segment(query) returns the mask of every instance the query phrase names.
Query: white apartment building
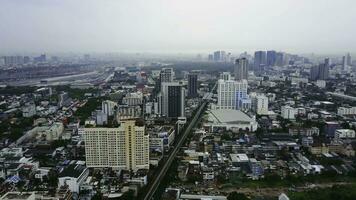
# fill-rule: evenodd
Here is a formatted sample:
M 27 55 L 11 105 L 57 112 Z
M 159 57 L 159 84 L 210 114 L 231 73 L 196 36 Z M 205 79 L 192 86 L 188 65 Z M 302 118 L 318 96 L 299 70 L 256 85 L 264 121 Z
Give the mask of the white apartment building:
M 134 121 L 125 121 L 117 128 L 85 128 L 84 139 L 85 143 L 86 163 L 88 167 L 97 168 L 103 168 L 110 167 L 114 169 L 121 169 L 137 171 L 139 169 L 149 169 L 149 134 L 145 135 L 145 126 L 136 126 Z
M 216 108 L 219 109 L 224 109 L 243 110 L 250 109 L 251 105 L 251 101 L 247 93 L 248 85 L 248 84 L 247 80 L 236 81 L 232 80 L 224 80 L 220 79 L 219 81 L 218 79 L 218 102 Z
M 348 115 L 356 115 L 356 107 L 339 107 L 337 111 L 337 114 L 341 116 Z
M 282 118 L 287 119 L 291 119 L 291 120 L 295 119 L 296 112 L 295 108 L 294 108 L 290 106 L 282 106 L 281 109 L 281 114 Z
M 134 93 L 130 93 L 125 96 L 122 101 L 122 103 L 130 106 L 141 105 L 143 101 L 143 94 L 141 92 L 138 92 Z
M 117 103 L 112 101 L 106 100 L 102 102 L 102 111 L 109 116 L 113 116 L 115 111 L 115 107 L 117 107 Z
M 257 94 L 253 96 L 252 97 L 252 109 L 259 115 L 264 115 L 268 114 L 268 97 L 262 94 Z

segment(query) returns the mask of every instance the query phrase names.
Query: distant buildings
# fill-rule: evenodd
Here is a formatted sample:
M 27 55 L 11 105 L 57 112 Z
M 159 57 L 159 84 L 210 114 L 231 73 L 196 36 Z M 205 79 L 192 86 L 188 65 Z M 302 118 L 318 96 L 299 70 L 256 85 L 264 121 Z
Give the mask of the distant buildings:
M 273 50 L 269 50 L 271 51 L 267 51 L 267 66 L 274 66 L 276 62 L 277 52 Z
M 251 101 L 247 93 L 248 83 L 246 80 L 239 81 L 229 80 L 224 80 L 220 79 L 219 81 L 218 79 L 218 90 L 217 88 L 218 94 L 218 98 L 217 109 L 227 109 L 242 110 L 249 109 L 251 106 Z
M 213 55 L 213 60 L 216 62 L 225 62 L 226 60 L 226 52 L 224 51 L 215 51 Z
M 189 75 L 188 73 L 188 97 L 189 97 L 193 98 L 198 96 L 198 75 L 194 73 L 190 73 Z
M 327 58 L 324 61 L 324 63 L 317 65 L 319 66 L 314 66 L 311 68 L 310 75 L 310 79 L 313 80 L 327 80 L 329 78 L 329 74 L 330 60 L 331 59 Z
M 257 71 L 262 71 L 266 65 L 267 61 L 266 52 L 264 51 L 256 51 L 254 55 L 254 70 Z
M 247 80 L 248 78 L 248 60 L 245 58 L 241 58 L 236 60 L 234 68 L 234 72 L 235 80 L 239 81 L 242 80 Z
M 351 66 L 352 64 L 352 59 L 350 54 L 349 52 L 346 56 L 346 62 L 348 66 Z
M 136 171 L 139 169 L 149 169 L 149 135 L 145 133 L 145 126 L 136 126 L 134 121 L 125 121 L 117 128 L 84 128 L 85 133 L 84 135 L 86 163 L 88 167 L 99 168 L 107 168 L 131 170 Z

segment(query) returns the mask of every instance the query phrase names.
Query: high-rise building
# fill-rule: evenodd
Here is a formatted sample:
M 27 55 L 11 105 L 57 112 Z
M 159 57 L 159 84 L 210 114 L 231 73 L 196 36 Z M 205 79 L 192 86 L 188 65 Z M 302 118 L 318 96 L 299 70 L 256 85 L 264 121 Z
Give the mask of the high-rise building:
M 140 169 L 149 169 L 149 135 L 145 133 L 145 126 L 136 126 L 134 121 L 123 121 L 118 128 L 84 128 L 85 154 L 87 167 L 98 168 L 107 168 L 109 167 L 115 169 L 131 170 L 136 171 Z
M 262 115 L 268 114 L 268 97 L 262 94 L 258 94 L 252 97 L 252 108 L 257 114 Z
M 326 58 L 324 61 L 324 63 L 320 64 L 317 66 L 313 66 L 310 71 L 310 79 L 313 80 L 327 80 L 329 77 L 329 70 L 330 62 L 329 58 Z
M 319 65 L 319 78 L 317 79 L 324 80 L 325 80 L 329 78 L 329 74 L 330 60 L 329 58 L 326 58 L 324 62 L 324 63 Z
M 225 51 L 215 51 L 213 54 L 213 60 L 216 62 L 223 62 L 227 61 L 227 56 Z
M 188 97 L 189 97 L 193 98 L 198 96 L 198 75 L 195 73 L 192 73 L 188 74 Z
M 248 84 L 247 80 L 238 81 L 230 80 L 225 80 L 222 79 L 218 80 L 218 98 L 217 109 L 227 109 L 242 110 L 249 109 L 251 106 L 251 101 L 247 93 L 248 85 Z
M 162 116 L 167 116 L 165 117 L 173 118 L 184 117 L 185 115 L 185 91 L 184 86 L 182 83 L 178 82 L 166 82 L 162 84 L 161 92 L 158 96 L 159 106 L 159 110 Z
M 284 54 L 281 52 L 277 52 L 276 55 L 275 65 L 278 66 L 283 66 L 284 64 Z
M 221 55 L 220 51 L 215 51 L 213 54 L 213 59 L 215 62 L 219 62 L 221 59 Z
M 248 60 L 245 58 L 241 58 L 236 60 L 234 68 L 234 72 L 235 80 L 247 80 L 248 78 Z
M 350 54 L 349 52 L 346 56 L 347 65 L 350 66 L 352 65 L 352 59 Z
M 342 64 L 343 70 L 345 70 L 347 65 L 347 63 L 346 56 L 343 56 L 342 59 Z
M 28 56 L 24 56 L 24 64 L 26 64 L 30 62 L 30 57 Z
M 214 58 L 213 54 L 209 54 L 208 57 L 208 61 L 213 61 L 214 59 Z
M 318 79 L 319 75 L 319 66 L 313 66 L 310 70 L 310 78 L 312 81 L 316 81 Z
M 254 71 L 261 71 L 263 70 L 265 65 L 266 65 L 266 52 L 264 51 L 256 51 L 254 55 Z
M 115 107 L 119 106 L 116 104 L 118 103 L 108 100 L 106 100 L 102 102 L 102 111 L 109 116 L 113 116 L 115 111 Z
M 271 51 L 267 51 L 267 66 L 274 66 L 276 63 L 276 58 L 277 52 L 273 50 L 269 50 Z
M 173 81 L 174 73 L 173 68 L 162 68 L 160 74 L 159 73 L 158 87 L 159 91 L 161 88 L 162 83 L 171 82 Z

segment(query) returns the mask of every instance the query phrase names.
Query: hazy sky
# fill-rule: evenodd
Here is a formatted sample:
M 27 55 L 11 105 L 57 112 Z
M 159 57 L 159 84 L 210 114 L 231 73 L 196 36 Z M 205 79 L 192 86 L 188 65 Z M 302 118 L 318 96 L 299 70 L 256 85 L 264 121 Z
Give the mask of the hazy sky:
M 18 53 L 29 52 L 182 52 L 203 53 L 219 49 L 235 52 L 248 51 L 253 51 L 257 49 L 273 49 L 299 53 L 333 53 L 356 52 L 356 0 L 0 0 L 0 52 L 14 52 Z

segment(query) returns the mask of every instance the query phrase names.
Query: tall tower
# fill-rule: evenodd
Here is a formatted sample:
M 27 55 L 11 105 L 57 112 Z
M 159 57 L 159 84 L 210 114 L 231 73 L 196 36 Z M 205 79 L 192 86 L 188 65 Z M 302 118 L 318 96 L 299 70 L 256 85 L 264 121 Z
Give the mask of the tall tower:
M 185 115 L 185 90 L 182 83 L 178 82 L 172 82 L 170 83 L 162 83 L 161 93 L 158 97 L 160 110 L 161 115 L 166 117 L 173 118 L 184 117 Z
M 234 72 L 235 80 L 247 80 L 248 78 L 248 60 L 245 58 L 241 58 L 236 60 L 234 68 Z
M 266 52 L 264 51 L 256 51 L 254 55 L 254 71 L 262 71 L 264 67 L 266 64 Z
M 173 81 L 174 73 L 173 68 L 162 68 L 160 74 L 159 73 L 158 87 L 159 91 L 161 88 L 162 83 L 168 82 L 172 82 Z
M 197 94 L 198 88 L 198 75 L 194 73 L 190 73 L 189 75 L 188 73 L 188 97 L 192 97 L 193 98 L 198 96 L 198 92 Z
M 347 65 L 350 66 L 352 65 L 352 59 L 350 54 L 349 52 L 346 56 Z
M 267 51 L 267 66 L 274 66 L 276 63 L 276 53 L 277 55 L 276 51 L 272 50 L 271 51 Z

